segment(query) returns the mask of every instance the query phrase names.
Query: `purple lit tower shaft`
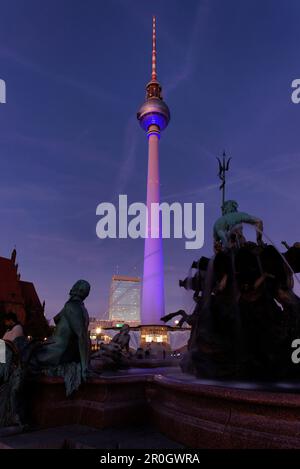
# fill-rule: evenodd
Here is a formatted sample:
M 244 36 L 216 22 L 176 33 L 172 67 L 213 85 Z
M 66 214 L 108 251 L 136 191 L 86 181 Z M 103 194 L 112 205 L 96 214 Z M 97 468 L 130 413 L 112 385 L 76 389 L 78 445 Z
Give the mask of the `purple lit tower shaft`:
M 159 324 L 161 316 L 164 316 L 164 283 L 163 260 L 163 251 L 161 231 L 158 238 L 151 238 L 151 203 L 160 203 L 160 188 L 159 165 L 159 131 L 158 127 L 153 125 L 151 130 L 155 128 L 156 132 L 150 133 L 148 137 L 148 168 L 147 191 L 148 227 L 148 236 L 145 240 L 144 257 L 143 283 L 142 298 L 142 314 L 141 316 L 142 324 Z
M 152 78 L 146 87 L 146 101 L 141 107 L 137 115 L 140 124 L 147 133 L 148 139 L 148 167 L 147 190 L 148 226 L 148 232 L 145 240 L 142 303 L 141 322 L 143 325 L 156 324 L 160 324 L 160 319 L 164 314 L 164 283 L 163 260 L 163 251 L 161 231 L 160 225 L 158 234 L 156 229 L 156 237 L 151 237 L 151 229 L 155 228 L 151 220 L 151 204 L 160 202 L 159 152 L 159 146 L 160 132 L 166 128 L 170 119 L 170 114 L 167 106 L 164 102 L 161 95 L 161 86 L 157 80 L 156 69 L 156 28 L 155 17 L 153 17 L 152 58 Z

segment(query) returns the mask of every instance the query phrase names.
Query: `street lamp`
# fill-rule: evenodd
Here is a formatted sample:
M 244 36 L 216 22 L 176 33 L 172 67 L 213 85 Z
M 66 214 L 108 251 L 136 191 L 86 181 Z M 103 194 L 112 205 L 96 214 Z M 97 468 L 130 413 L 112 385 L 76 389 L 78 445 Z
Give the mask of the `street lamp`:
M 99 338 L 100 340 L 100 335 L 102 331 L 101 327 L 97 327 L 96 330 L 96 343 L 97 351 L 100 347 L 100 344 L 99 346 L 100 341 Z

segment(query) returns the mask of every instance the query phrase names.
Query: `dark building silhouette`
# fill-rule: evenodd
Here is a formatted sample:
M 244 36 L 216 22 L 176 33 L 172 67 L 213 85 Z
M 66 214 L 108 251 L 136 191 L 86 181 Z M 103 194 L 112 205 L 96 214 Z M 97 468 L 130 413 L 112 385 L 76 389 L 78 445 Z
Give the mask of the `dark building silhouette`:
M 0 338 L 4 332 L 3 315 L 8 312 L 13 312 L 17 315 L 19 322 L 23 325 L 25 334 L 33 337 L 40 338 L 46 337 L 50 331 L 48 323 L 44 315 L 44 302 L 42 305 L 38 296 L 33 283 L 21 280 L 18 271 L 18 264 L 16 264 L 16 250 L 14 249 L 11 254 L 11 258 L 0 257 Z

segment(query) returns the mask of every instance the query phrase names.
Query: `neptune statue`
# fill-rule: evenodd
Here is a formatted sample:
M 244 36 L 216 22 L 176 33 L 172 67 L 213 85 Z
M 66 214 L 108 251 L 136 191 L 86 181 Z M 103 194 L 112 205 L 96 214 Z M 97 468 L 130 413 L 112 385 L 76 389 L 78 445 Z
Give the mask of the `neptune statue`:
M 220 242 L 223 248 L 233 247 L 234 245 L 241 246 L 245 241 L 242 225 L 244 223 L 253 225 L 256 229 L 258 245 L 260 244 L 262 239 L 263 223 L 260 219 L 245 212 L 238 211 L 238 203 L 233 200 L 227 200 L 222 207 L 222 216 L 215 222 L 213 230 L 214 238 L 215 242 Z

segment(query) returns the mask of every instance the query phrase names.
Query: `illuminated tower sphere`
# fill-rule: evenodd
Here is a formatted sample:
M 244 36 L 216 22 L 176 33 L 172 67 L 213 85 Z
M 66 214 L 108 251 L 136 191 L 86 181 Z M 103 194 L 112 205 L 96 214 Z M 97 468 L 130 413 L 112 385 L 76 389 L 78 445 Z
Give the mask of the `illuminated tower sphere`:
M 151 80 L 146 87 L 146 100 L 137 113 L 137 117 L 142 128 L 147 132 L 148 142 L 148 165 L 147 188 L 148 228 L 148 235 L 145 239 L 143 279 L 142 300 L 141 323 L 146 325 L 160 323 L 160 319 L 164 314 L 164 283 L 163 260 L 163 252 L 161 230 L 161 226 L 159 226 L 157 237 L 151 237 L 151 204 L 160 202 L 159 152 L 159 144 L 160 134 L 168 125 L 170 118 L 170 113 L 168 107 L 162 98 L 162 89 L 160 84 L 157 80 L 156 65 L 156 20 L 153 16 L 152 54 L 152 73 Z

